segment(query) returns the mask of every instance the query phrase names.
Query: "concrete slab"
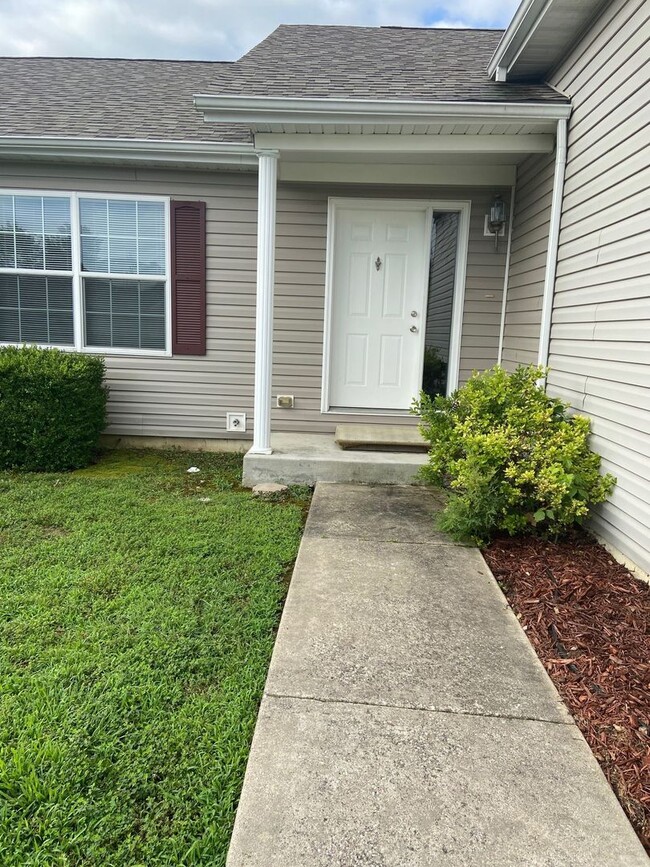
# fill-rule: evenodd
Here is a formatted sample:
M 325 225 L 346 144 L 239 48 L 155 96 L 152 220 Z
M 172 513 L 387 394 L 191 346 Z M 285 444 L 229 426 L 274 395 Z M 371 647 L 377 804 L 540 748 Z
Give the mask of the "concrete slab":
M 645 867 L 649 862 L 584 740 L 573 726 L 536 722 L 267 697 L 261 710 L 227 864 L 231 867 L 432 867 Z
M 342 424 L 336 426 L 335 435 L 335 443 L 344 449 L 383 449 L 381 448 L 427 451 L 428 445 L 417 426 L 397 425 L 355 424 Z
M 266 687 L 269 694 L 509 716 L 568 722 L 568 713 L 477 550 L 452 546 L 331 539 L 304 538 L 281 622 Z
M 335 444 L 333 435 L 303 434 L 272 434 L 272 455 L 245 454 L 243 465 L 243 486 L 250 487 L 265 482 L 277 482 L 285 484 L 314 484 L 319 481 L 338 482 L 353 482 L 363 484 L 392 484 L 404 485 L 421 483 L 416 474 L 427 459 L 427 454 L 411 452 L 345 451 Z
M 436 529 L 436 516 L 444 504 L 444 494 L 426 487 L 404 486 L 364 486 L 349 484 L 322 483 L 318 485 L 314 493 L 305 530 L 305 537 L 352 538 L 364 540 L 451 544 L 450 537 Z

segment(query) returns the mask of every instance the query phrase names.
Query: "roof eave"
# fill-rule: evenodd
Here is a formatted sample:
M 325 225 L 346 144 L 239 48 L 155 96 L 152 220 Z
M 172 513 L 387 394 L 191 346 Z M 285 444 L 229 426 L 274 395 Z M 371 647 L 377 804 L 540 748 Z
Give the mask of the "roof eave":
M 544 102 L 418 101 L 313 98 L 198 94 L 194 98 L 194 104 L 208 122 L 233 122 L 246 124 L 254 129 L 256 124 L 308 123 L 317 124 L 352 123 L 356 124 L 433 123 L 453 120 L 459 123 L 484 120 L 489 122 L 546 121 L 567 118 L 572 110 L 568 102 Z
M 227 165 L 256 166 L 257 160 L 252 143 L 131 139 L 114 139 L 79 137 L 35 136 L 10 136 L 0 136 L 0 156 L 43 159 L 74 158 L 101 162 L 152 163 L 184 165 Z
M 495 78 L 498 70 L 507 70 L 511 61 L 520 51 L 530 37 L 546 8 L 552 4 L 555 0 L 522 0 L 505 32 L 502 37 L 488 66 L 487 72 L 490 78 Z

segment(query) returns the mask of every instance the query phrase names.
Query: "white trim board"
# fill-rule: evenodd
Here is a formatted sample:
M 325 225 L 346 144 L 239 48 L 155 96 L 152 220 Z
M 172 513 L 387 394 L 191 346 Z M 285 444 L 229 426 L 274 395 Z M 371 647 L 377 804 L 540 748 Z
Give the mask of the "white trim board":
M 203 94 L 195 94 L 194 99 L 195 108 L 204 113 L 204 119 L 209 122 L 240 122 L 254 125 L 258 123 L 315 123 L 334 124 L 357 123 L 427 123 L 445 122 L 452 117 L 460 123 L 476 122 L 483 119 L 492 123 L 502 122 L 507 124 L 532 120 L 545 121 L 569 116 L 571 108 L 568 102 L 537 102 L 423 101 L 357 99 L 299 98 Z
M 515 154 L 552 153 L 555 147 L 555 135 L 549 134 L 491 135 L 438 134 L 434 135 L 366 134 L 256 133 L 255 138 L 256 148 L 270 148 L 282 151 L 365 153 L 405 153 L 456 154 L 460 153 L 477 154 Z
M 59 159 L 78 159 L 101 162 L 116 162 L 183 165 L 192 166 L 201 165 L 257 167 L 257 157 L 252 143 L 235 143 L 123 139 L 84 138 L 41 136 L 0 136 L 0 156 L 8 158 Z
M 469 238 L 471 202 L 466 200 L 390 199 L 370 199 L 351 197 L 329 197 L 328 205 L 326 256 L 325 300 L 321 394 L 321 413 L 343 413 L 347 408 L 332 408 L 329 402 L 334 259 L 334 245 L 337 209 L 346 207 L 365 208 L 375 211 L 379 208 L 409 210 L 426 212 L 428 229 L 425 235 L 427 265 L 423 289 L 424 310 L 428 291 L 428 270 L 430 255 L 432 220 L 434 212 L 457 212 L 459 216 L 451 329 L 447 378 L 447 393 L 451 394 L 458 387 Z M 422 342 L 421 351 L 423 364 L 426 319 L 422 326 Z M 378 409 L 375 413 L 366 410 L 367 414 L 383 415 L 384 411 Z
M 288 160 L 279 160 L 279 180 L 284 182 L 317 183 L 397 184 L 419 186 L 483 186 L 492 188 L 511 187 L 515 184 L 517 167 L 514 165 L 444 165 L 393 163 L 329 162 L 312 162 Z

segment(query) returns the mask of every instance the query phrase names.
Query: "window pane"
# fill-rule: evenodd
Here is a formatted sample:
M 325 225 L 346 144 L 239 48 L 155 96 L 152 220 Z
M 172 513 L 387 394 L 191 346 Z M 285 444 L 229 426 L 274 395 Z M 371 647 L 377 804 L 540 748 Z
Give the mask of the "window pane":
M 110 236 L 109 264 L 111 273 L 129 274 L 133 274 L 137 273 L 137 248 L 135 239 L 123 239 Z
M 13 220 L 13 196 L 7 195 L 0 195 L 0 230 L 9 230 L 13 232 L 14 223 Z
M 97 278 L 86 278 L 84 282 L 85 324 L 86 346 L 100 348 L 165 349 L 165 283 L 161 281 L 152 282 L 133 280 L 116 280 Z
M 68 198 L 44 197 L 43 201 L 44 221 L 44 232 L 50 234 L 60 234 L 69 236 L 71 231 L 70 214 L 70 204 Z
M 4 309 L 0 307 L 0 342 L 16 343 L 20 341 L 20 331 L 18 309 Z
M 0 232 L 0 267 L 4 267 L 15 268 L 14 242 L 14 235 L 4 232 Z
M 23 312 L 27 309 L 32 309 L 32 308 L 44 310 L 47 308 L 47 279 L 40 277 L 31 277 L 22 276 L 19 280 L 19 294 L 20 306 Z
M 61 235 L 47 235 L 45 238 L 45 266 L 46 270 L 57 270 L 70 271 L 72 266 L 71 245 L 70 237 Z
M 2 195 L 0 199 L 0 267 L 36 270 L 72 270 L 70 229 L 70 199 L 63 197 Z M 15 230 L 13 216 L 15 208 Z
M 43 235 L 19 234 L 18 232 L 15 239 L 16 243 L 16 267 L 28 269 L 43 270 L 44 266 Z
M 26 342 L 56 345 L 73 345 L 72 279 L 67 277 L 48 277 L 37 275 L 13 275 L 1 274 L 0 279 L 0 341 L 18 343 Z
M 42 197 L 22 196 L 15 196 L 15 215 L 16 231 L 20 232 L 38 234 L 43 235 L 43 210 Z
M 139 273 L 144 274 L 165 274 L 165 245 L 163 239 L 157 240 L 152 240 L 147 239 L 140 240 L 138 253 Z
M 107 204 L 106 200 L 81 198 L 79 201 L 81 230 L 82 234 L 90 234 L 108 236 L 107 211 Z
M 138 218 L 139 236 L 142 238 L 164 238 L 164 205 L 159 202 L 138 202 Z
M 131 238 L 135 238 L 137 234 L 136 225 L 136 202 L 125 200 L 110 200 L 108 203 L 109 234 L 111 237 L 118 236 L 125 236 Z
M 100 238 L 88 236 L 82 236 L 81 241 L 81 248 L 82 270 L 94 272 L 108 272 L 108 243 L 106 238 Z
M 124 199 L 92 199 L 80 198 L 82 269 L 88 272 L 115 274 L 130 274 L 165 275 L 166 267 L 165 208 L 162 202 L 146 202 Z
M 71 311 L 73 306 L 72 286 L 72 282 L 69 278 L 63 277 L 49 277 L 47 281 L 48 283 L 48 299 L 50 310 L 58 310 Z

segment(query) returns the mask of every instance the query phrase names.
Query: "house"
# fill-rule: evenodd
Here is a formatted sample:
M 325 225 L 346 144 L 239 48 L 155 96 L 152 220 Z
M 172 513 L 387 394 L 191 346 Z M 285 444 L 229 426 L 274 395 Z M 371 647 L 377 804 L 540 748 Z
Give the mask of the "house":
M 228 63 L 61 58 L 3 58 L 0 66 L 0 341 L 56 345 L 105 354 L 110 390 L 108 434 L 176 442 L 219 441 L 224 448 L 251 444 L 247 462 L 272 460 L 276 438 L 299 434 L 332 438 L 338 425 L 348 422 L 410 428 L 417 423 L 408 410 L 420 388 L 452 391 L 476 369 L 538 361 L 553 368 L 547 388 L 593 418 L 594 444 L 620 484 L 593 521 L 599 535 L 643 569 L 650 572 L 649 268 L 647 78 L 650 69 L 648 7 L 642 0 L 524 0 L 506 31 L 282 25 L 237 62 Z

